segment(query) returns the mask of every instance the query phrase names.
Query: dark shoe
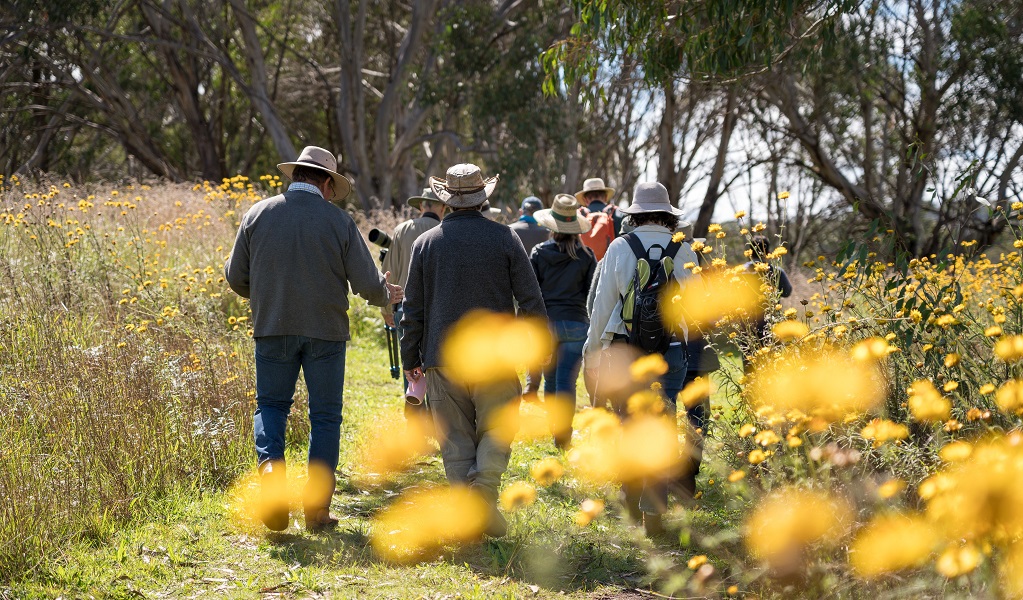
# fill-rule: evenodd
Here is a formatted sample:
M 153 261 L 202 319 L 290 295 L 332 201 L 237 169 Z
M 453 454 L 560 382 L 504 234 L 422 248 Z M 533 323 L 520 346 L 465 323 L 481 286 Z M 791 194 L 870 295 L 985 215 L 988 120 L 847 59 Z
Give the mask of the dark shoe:
M 643 521 L 644 527 L 647 537 L 652 538 L 657 538 L 665 535 L 665 530 L 661 514 L 643 513 Z
M 643 519 L 643 514 L 639 507 L 640 495 L 640 490 L 634 486 L 626 483 L 622 487 L 622 504 L 626 509 L 629 516 L 633 523 L 638 524 L 642 523 Z
M 488 523 L 484 531 L 485 535 L 494 538 L 499 538 L 505 536 L 507 533 L 507 521 L 496 506 L 491 506 L 491 508 Z
M 288 528 L 290 516 L 290 507 L 287 495 L 287 484 L 285 463 L 281 461 L 265 461 L 259 468 L 261 483 L 261 492 L 259 516 L 261 520 L 268 529 L 275 531 L 282 531 Z
M 307 509 L 305 512 L 306 529 L 312 532 L 330 531 L 336 529 L 338 524 L 338 520 L 330 516 L 329 509 L 325 508 L 319 509 Z

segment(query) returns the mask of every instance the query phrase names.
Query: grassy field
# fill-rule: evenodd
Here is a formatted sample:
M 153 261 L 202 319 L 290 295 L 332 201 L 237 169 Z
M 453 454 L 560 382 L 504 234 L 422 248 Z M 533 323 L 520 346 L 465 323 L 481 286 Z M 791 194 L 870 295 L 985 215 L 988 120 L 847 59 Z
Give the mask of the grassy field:
M 398 384 L 388 377 L 386 351 L 375 339 L 365 337 L 351 346 L 348 357 L 341 477 L 332 508 L 342 522 L 336 533 L 310 534 L 296 523 L 282 534 L 271 533 L 239 512 L 239 502 L 246 494 L 238 485 L 224 491 L 178 488 L 123 526 L 112 523 L 90 539 L 69 544 L 31 577 L 13 583 L 6 593 L 13 597 L 175 597 L 315 597 L 321 595 L 343 598 L 509 598 L 532 597 L 609 598 L 643 596 L 626 590 L 650 588 L 649 566 L 655 565 L 661 578 L 672 571 L 683 572 L 690 558 L 703 552 L 697 545 L 653 544 L 616 514 L 613 488 L 594 489 L 570 478 L 540 491 L 536 503 L 511 514 L 508 537 L 448 551 L 437 561 L 410 567 L 391 566 L 375 557 L 369 545 L 370 518 L 405 488 L 444 480 L 439 454 L 426 457 L 398 480 L 380 487 L 359 489 L 346 476 L 354 468 L 346 459 L 358 455 L 365 438 L 379 420 L 403 421 Z M 557 454 L 552 441 L 516 442 L 506 482 L 530 479 L 529 466 L 538 459 Z M 718 528 L 728 514 L 705 509 L 687 512 L 677 509 L 670 523 L 678 528 L 699 524 L 705 532 Z M 579 503 L 587 497 L 604 497 L 610 511 L 586 528 L 572 522 Z M 303 430 L 301 391 L 293 418 L 298 432 Z M 526 419 L 543 419 L 535 405 L 524 405 Z M 301 445 L 295 439 L 292 463 L 301 463 Z
M 967 242 L 953 254 L 883 262 L 893 249 L 882 231 L 803 265 L 794 297 L 769 310 L 773 334 L 747 375 L 727 349 L 749 343 L 745 314 L 770 302 L 737 303 L 758 285 L 719 257 L 739 255 L 748 235 L 764 227 L 736 216 L 739 237 L 716 228 L 713 240 L 698 250 L 710 258 L 700 286 L 687 287 L 665 304 L 710 331 L 725 360 L 709 388 L 689 387 L 679 399 L 713 398 L 700 497 L 694 508 L 673 507 L 666 520 L 670 535 L 651 542 L 621 514 L 617 482 L 661 464 L 663 421 L 650 413 L 650 373 L 663 366 L 653 362 L 620 363 L 634 412 L 624 423 L 590 410 L 575 454 L 561 455 L 547 436 L 517 440 L 504 488 L 517 485 L 536 498 L 510 515 L 510 534 L 502 539 L 440 548 L 439 556 L 400 566 L 383 560 L 371 543 L 383 531 L 377 520 L 411 491 L 444 481 L 437 451 L 418 458 L 409 469 L 375 481 L 384 443 L 400 439 L 403 422 L 399 385 L 389 377 L 379 313 L 359 300 L 352 305 L 340 482 L 332 509 L 342 521 L 336 533 L 313 535 L 297 525 L 273 535 L 252 519 L 254 374 L 249 306 L 229 290 L 220 275 L 240 217 L 251 204 L 281 187 L 279 178 L 238 178 L 186 186 L 40 184 L 0 179 L 0 573 L 0 598 L 277 597 L 485 598 L 498 597 L 1023 598 L 1023 312 L 1023 235 L 1016 215 L 1004 250 L 980 254 Z M 300 386 L 288 434 L 289 475 L 298 490 L 308 425 Z M 565 475 L 548 486 L 532 473 L 537 462 L 554 457 Z M 541 405 L 522 404 L 523 433 L 545 428 Z M 360 228 L 392 227 L 399 217 L 355 214 Z M 602 500 L 607 510 L 583 526 L 579 512 L 585 500 Z M 464 357 L 464 361 L 496 361 L 508 348 Z M 487 330 L 479 340 L 506 339 Z M 618 471 L 593 473 L 607 463 Z

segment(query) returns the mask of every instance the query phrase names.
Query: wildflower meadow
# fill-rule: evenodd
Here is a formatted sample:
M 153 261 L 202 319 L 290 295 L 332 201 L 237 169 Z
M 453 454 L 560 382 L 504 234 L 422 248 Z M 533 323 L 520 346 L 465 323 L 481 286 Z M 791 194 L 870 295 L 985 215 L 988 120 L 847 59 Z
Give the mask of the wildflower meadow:
M 1023 202 L 1004 210 L 1011 234 L 982 252 L 968 242 L 931 256 L 905 259 L 883 227 L 844 244 L 836 254 L 788 265 L 784 230 L 767 262 L 787 269 L 797 291 L 782 301 L 760 275 L 743 268 L 745 245 L 765 226 L 741 212 L 692 244 L 702 261 L 687 266 L 699 283 L 672 290 L 661 300 L 666 314 L 682 318 L 717 350 L 722 368 L 683 389 L 680 404 L 710 403 L 708 426 L 700 432 L 663 414 L 655 380 L 668 367 L 658 355 L 640 357 L 605 378 L 628 396 L 627 417 L 589 404 L 580 379 L 572 445 L 562 452 L 552 444 L 546 402 L 525 402 L 499 420 L 514 448 L 499 500 L 511 526 L 505 539 L 481 539 L 486 516 L 474 497 L 446 485 L 430 422 L 404 421 L 400 383 L 390 378 L 381 315 L 359 299 L 353 301 L 339 482 L 332 506 L 342 521 L 335 533 L 267 532 L 255 517 L 260 500 L 251 443 L 255 390 L 249 306 L 229 289 L 221 274 L 240 218 L 253 203 L 283 187 L 278 176 L 237 177 L 198 184 L 77 184 L 0 179 L 0 598 L 99 597 L 729 598 L 1000 598 L 1023 597 L 1023 320 Z M 547 353 L 543 324 L 479 313 L 456 327 L 444 348 L 459 380 L 481 385 L 540 365 Z M 620 485 L 646 477 L 676 476 L 696 450 L 704 454 L 696 498 L 671 503 L 664 536 L 650 540 L 630 520 L 618 496 Z M 309 428 L 301 386 L 289 425 L 287 453 L 300 465 Z M 354 213 L 361 230 L 393 227 L 396 217 Z M 290 469 L 291 501 L 298 507 L 306 472 Z M 769 339 L 755 340 L 754 322 L 766 318 Z

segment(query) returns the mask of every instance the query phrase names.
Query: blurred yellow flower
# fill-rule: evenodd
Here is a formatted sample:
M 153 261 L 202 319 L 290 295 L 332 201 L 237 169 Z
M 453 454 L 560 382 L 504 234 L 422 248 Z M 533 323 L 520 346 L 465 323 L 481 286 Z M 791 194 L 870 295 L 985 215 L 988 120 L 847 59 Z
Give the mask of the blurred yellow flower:
M 652 414 L 660 414 L 664 412 L 665 407 L 665 403 L 664 399 L 660 393 L 648 389 L 632 394 L 627 401 L 627 410 L 629 415 Z
M 758 361 L 746 384 L 746 392 L 756 407 L 771 407 L 782 414 L 794 409 L 806 414 L 832 421 L 840 420 L 850 414 L 859 414 L 875 406 L 884 396 L 883 373 L 873 361 L 862 362 L 854 360 L 845 352 L 828 350 L 815 353 L 799 353 L 790 349 L 769 360 Z
M 489 516 L 489 511 L 485 502 L 479 495 L 465 487 L 438 487 L 412 490 L 403 494 L 392 504 L 374 518 L 370 535 L 372 548 L 377 555 L 387 561 L 402 564 L 409 564 L 434 558 L 448 545 L 469 543 L 481 538 Z
M 432 419 L 427 416 L 410 415 L 405 423 L 397 422 L 389 416 L 381 416 L 370 420 L 360 433 L 356 452 L 359 457 L 357 461 L 357 471 L 353 478 L 358 483 L 364 485 L 377 485 L 386 481 L 389 477 L 410 467 L 416 459 L 430 452 L 432 448 L 428 441 L 428 436 L 434 435 Z
M 728 481 L 734 483 L 740 481 L 746 477 L 746 472 L 742 470 L 736 470 L 731 473 L 728 477 Z
M 764 296 L 761 288 L 762 280 L 754 273 L 723 271 L 703 276 L 701 281 L 691 281 L 673 294 L 669 292 L 662 306 L 663 316 L 667 324 L 673 327 L 685 322 L 690 330 L 697 328 L 706 330 L 712 327 L 725 317 L 741 316 L 752 319 L 758 318 L 764 312 Z
M 849 550 L 849 561 L 857 575 L 868 578 L 922 565 L 929 559 L 937 542 L 938 538 L 932 526 L 919 516 L 896 515 L 877 516 L 862 530 L 858 533 Z
M 998 389 L 995 395 L 995 402 L 1001 411 L 1011 414 L 1023 414 L 1023 380 L 1018 379 L 1014 379 L 1004 382 Z
M 744 438 L 749 436 L 756 432 L 756 426 L 747 423 L 742 425 L 739 429 L 738 434 L 740 438 Z
M 843 538 L 853 520 L 852 511 L 847 501 L 821 491 L 790 487 L 772 493 L 760 502 L 749 517 L 744 528 L 745 543 L 752 556 L 773 565 L 790 563 L 806 546 L 817 543 L 830 544 Z
M 587 499 L 582 502 L 579 510 L 575 516 L 575 522 L 580 526 L 584 527 L 603 512 L 605 508 L 605 504 L 603 500 L 597 499 Z
M 972 452 L 973 448 L 972 444 L 964 441 L 955 441 L 947 444 L 939 450 L 939 457 L 945 462 L 950 463 L 964 460 L 969 457 Z
M 476 310 L 466 315 L 452 327 L 441 349 L 441 360 L 446 368 L 446 375 L 454 381 L 467 385 L 477 385 L 517 379 L 517 367 L 521 366 L 528 369 L 538 368 L 551 353 L 551 337 L 546 325 L 538 320 L 516 318 L 512 315 Z
M 767 457 L 766 453 L 758 448 L 751 451 L 748 455 L 747 459 L 749 463 L 754 465 L 759 464 L 765 461 Z
M 997 337 L 1002 335 L 1003 331 L 1000 326 L 995 325 L 987 328 L 984 331 L 984 335 L 987 337 Z
M 878 496 L 884 499 L 890 499 L 905 489 L 906 483 L 900 479 L 891 479 L 882 484 L 878 489 Z
M 789 191 L 783 191 L 778 194 L 778 199 L 783 200 L 787 199 L 791 196 L 790 195 Z
M 640 383 L 648 383 L 667 373 L 668 369 L 668 364 L 660 353 L 654 353 L 637 358 L 630 366 L 630 374 L 632 379 Z
M 961 546 L 949 546 L 939 557 L 936 562 L 936 570 L 942 575 L 948 578 L 953 578 L 972 571 L 981 563 L 982 555 L 973 544 L 966 544 Z
M 536 499 L 536 489 L 530 484 L 524 481 L 516 481 L 505 487 L 500 494 L 500 502 L 503 509 L 508 512 L 514 511 L 524 507 L 532 505 Z
M 979 393 L 983 395 L 989 394 L 995 391 L 996 388 L 994 384 L 989 383 L 982 385 L 979 389 Z
M 780 437 L 772 430 L 766 430 L 756 434 L 754 439 L 757 444 L 766 447 L 780 442 Z
M 777 323 L 773 326 L 772 331 L 775 337 L 782 342 L 788 342 L 800 339 L 809 333 L 809 329 L 803 322 L 789 320 L 785 320 Z
M 954 391 L 959 388 L 959 383 L 955 381 L 949 381 L 944 384 L 942 388 L 944 392 L 950 392 Z
M 879 446 L 888 441 L 900 440 L 907 438 L 909 433 L 906 425 L 893 422 L 885 419 L 875 418 L 868 423 L 861 431 L 861 436 L 865 439 L 875 441 L 875 446 Z
M 690 570 L 697 570 L 702 566 L 707 563 L 708 559 L 706 555 L 696 555 L 689 559 L 687 566 Z
M 1023 359 L 1023 336 L 1015 335 L 1002 338 L 997 341 L 994 346 L 994 352 L 995 356 L 1004 362 L 1011 363 L 1017 362 Z
M 687 385 L 679 394 L 677 398 L 677 403 L 682 405 L 689 409 L 693 408 L 708 399 L 712 391 L 711 381 L 709 377 L 698 377 Z
M 943 422 L 950 417 L 951 404 L 947 398 L 943 397 L 929 380 L 917 380 L 911 385 L 908 405 L 914 419 L 921 422 Z
M 541 486 L 548 486 L 554 483 L 560 479 L 564 472 L 564 468 L 559 460 L 553 457 L 547 457 L 533 464 L 530 471 L 532 478 Z
M 952 368 L 960 362 L 960 356 L 956 353 L 950 353 L 945 356 L 944 363 L 945 367 Z
M 850 353 L 853 359 L 861 362 L 881 359 L 885 357 L 889 354 L 888 350 L 889 346 L 888 341 L 879 337 L 872 337 L 863 340 L 854 345 Z

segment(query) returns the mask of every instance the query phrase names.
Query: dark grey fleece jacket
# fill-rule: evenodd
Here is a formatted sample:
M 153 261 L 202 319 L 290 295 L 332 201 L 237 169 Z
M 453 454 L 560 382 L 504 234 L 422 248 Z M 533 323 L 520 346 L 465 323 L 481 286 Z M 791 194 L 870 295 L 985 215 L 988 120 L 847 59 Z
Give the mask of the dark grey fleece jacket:
M 409 276 L 405 290 L 404 315 L 401 323 L 404 333 L 401 339 L 402 362 L 405 369 L 440 367 L 440 347 L 449 328 L 472 309 L 481 309 L 514 314 L 517 301 L 520 314 L 546 318 L 545 308 L 538 283 L 521 241 L 507 226 L 489 220 L 477 211 L 456 211 L 444 218 L 440 225 L 424 233 L 413 245 Z
M 251 207 L 241 221 L 233 250 L 225 266 L 225 277 L 233 290 L 241 296 L 251 299 L 255 337 L 278 335 L 298 335 L 332 341 L 348 341 L 350 337 L 347 313 L 349 288 L 375 306 L 384 306 L 389 298 L 384 278 L 380 272 L 365 241 L 348 213 L 313 193 L 302 191 L 288 191 L 281 195 L 262 200 Z

